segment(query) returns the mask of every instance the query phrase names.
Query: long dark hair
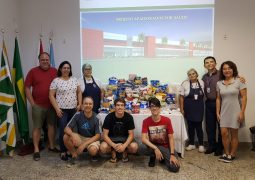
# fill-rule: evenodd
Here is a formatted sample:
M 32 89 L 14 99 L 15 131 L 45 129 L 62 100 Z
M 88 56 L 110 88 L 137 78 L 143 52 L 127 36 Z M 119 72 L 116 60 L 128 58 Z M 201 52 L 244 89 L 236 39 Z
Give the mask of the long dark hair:
M 235 79 L 238 75 L 238 72 L 237 67 L 235 63 L 231 61 L 226 61 L 222 63 L 220 69 L 220 80 L 225 80 L 225 77 L 223 73 L 223 67 L 224 65 L 228 65 L 233 71 L 233 76 Z
M 63 61 L 59 66 L 57 73 L 58 78 L 59 77 L 63 75 L 62 74 L 61 70 L 65 64 L 68 64 L 70 66 L 70 70 L 69 77 L 72 76 L 72 67 L 70 63 L 71 62 L 65 61 Z

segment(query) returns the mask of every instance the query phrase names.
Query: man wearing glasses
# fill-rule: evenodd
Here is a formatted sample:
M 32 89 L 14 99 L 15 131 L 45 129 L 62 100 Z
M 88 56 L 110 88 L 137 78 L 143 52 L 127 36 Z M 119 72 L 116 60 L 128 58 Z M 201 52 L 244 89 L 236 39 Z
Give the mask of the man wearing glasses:
M 180 168 L 180 165 L 178 160 L 177 159 L 177 154 L 174 150 L 174 145 L 173 130 L 170 119 L 166 117 L 160 115 L 161 108 L 160 101 L 156 98 L 152 98 L 149 100 L 149 104 L 151 112 L 151 116 L 147 118 L 143 121 L 142 130 L 142 143 L 146 145 L 149 149 L 150 153 L 150 160 L 148 165 L 151 167 L 155 167 L 155 161 L 156 159 L 165 164 L 170 172 L 178 172 Z

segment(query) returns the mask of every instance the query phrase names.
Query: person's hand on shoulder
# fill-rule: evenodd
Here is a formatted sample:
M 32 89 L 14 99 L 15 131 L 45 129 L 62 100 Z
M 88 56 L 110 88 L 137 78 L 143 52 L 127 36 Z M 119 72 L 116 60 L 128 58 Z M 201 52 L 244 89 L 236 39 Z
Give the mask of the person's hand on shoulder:
M 246 79 L 244 77 L 240 76 L 238 76 L 239 79 L 241 83 L 245 84 L 246 83 Z

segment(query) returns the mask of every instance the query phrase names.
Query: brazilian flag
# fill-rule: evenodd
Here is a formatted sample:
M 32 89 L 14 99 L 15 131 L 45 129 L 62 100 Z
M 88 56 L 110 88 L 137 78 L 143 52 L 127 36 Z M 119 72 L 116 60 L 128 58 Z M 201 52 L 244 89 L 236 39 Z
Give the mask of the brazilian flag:
M 17 36 L 15 39 L 15 40 L 14 60 L 13 61 L 13 69 L 12 73 L 16 96 L 16 103 L 14 106 L 14 112 L 16 113 L 18 125 L 18 128 L 21 138 L 25 140 L 25 142 L 27 142 L 29 138 L 29 131 L 28 118 L 27 105 L 26 101 L 25 90 L 23 74 L 22 69 L 20 56 L 18 43 Z

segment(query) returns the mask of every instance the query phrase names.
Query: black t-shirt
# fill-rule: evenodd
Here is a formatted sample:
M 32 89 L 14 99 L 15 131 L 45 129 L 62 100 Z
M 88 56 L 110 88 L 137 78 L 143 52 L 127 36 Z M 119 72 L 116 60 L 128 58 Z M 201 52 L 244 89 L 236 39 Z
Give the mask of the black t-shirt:
M 128 136 L 128 131 L 131 130 L 135 129 L 134 121 L 132 115 L 131 115 L 128 113 L 124 112 L 124 116 L 122 118 L 118 118 L 115 116 L 115 112 L 111 112 L 113 113 L 109 113 L 105 118 L 102 129 L 107 129 L 109 130 L 109 134 L 108 135 L 110 138 L 121 137 L 127 138 Z

